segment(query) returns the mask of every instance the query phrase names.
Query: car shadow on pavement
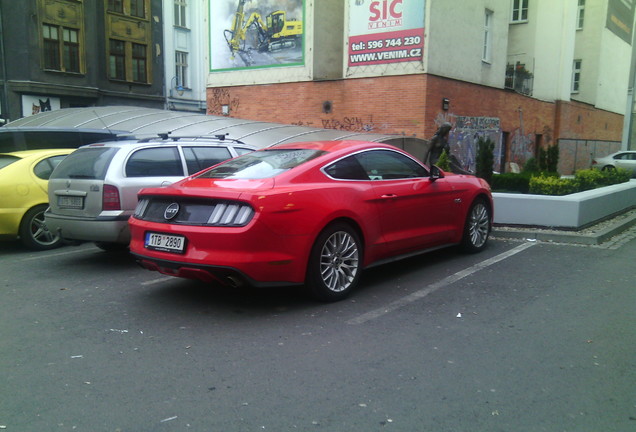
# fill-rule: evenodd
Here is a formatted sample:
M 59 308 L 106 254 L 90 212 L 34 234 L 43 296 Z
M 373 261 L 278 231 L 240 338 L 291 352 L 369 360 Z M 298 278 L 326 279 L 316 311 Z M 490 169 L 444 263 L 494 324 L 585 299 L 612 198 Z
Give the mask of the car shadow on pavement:
M 150 299 L 160 307 L 164 305 L 171 307 L 183 308 L 185 313 L 198 312 L 214 309 L 230 310 L 238 314 L 248 314 L 252 315 L 269 314 L 276 310 L 301 309 L 315 305 L 314 301 L 305 294 L 303 286 L 255 288 L 249 287 L 229 287 L 185 279 L 173 278 L 152 287 L 146 287 Z
M 180 310 L 177 314 L 192 313 L 231 313 L 248 316 L 261 316 L 289 312 L 316 312 L 335 309 L 330 305 L 344 305 L 348 302 L 358 302 L 368 297 L 387 293 L 387 285 L 394 285 L 420 278 L 421 272 L 446 260 L 450 260 L 462 254 L 453 247 L 430 254 L 425 254 L 369 269 L 364 272 L 359 285 L 349 298 L 336 303 L 323 303 L 312 298 L 307 294 L 304 286 L 272 287 L 261 288 L 243 287 L 234 288 L 192 280 L 166 277 L 163 281 L 158 273 L 157 283 L 144 285 L 145 302 L 150 302 L 152 307 L 169 310 L 173 314 L 175 308 Z

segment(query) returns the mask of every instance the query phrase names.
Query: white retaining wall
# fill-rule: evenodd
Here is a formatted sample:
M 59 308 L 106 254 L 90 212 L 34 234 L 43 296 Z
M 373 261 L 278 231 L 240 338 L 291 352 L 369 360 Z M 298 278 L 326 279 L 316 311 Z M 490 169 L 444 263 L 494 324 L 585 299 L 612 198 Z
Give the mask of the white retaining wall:
M 502 193 L 493 193 L 494 205 L 494 224 L 571 228 L 578 229 L 626 210 L 636 207 L 636 178 L 628 182 L 564 196 L 554 196 Z

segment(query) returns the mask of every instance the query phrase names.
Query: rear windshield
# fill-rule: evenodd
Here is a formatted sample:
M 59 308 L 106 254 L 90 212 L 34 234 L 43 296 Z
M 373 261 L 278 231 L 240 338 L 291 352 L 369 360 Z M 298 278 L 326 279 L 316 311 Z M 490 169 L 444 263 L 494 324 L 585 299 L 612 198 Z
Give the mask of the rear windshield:
M 254 179 L 269 178 L 291 169 L 320 156 L 326 152 L 316 150 L 296 149 L 278 149 L 253 152 L 235 158 L 202 173 L 198 178 L 235 179 Z
M 14 156 L 8 155 L 0 155 L 0 169 L 1 169 L 19 160 L 19 158 Z
M 50 179 L 64 179 L 68 178 L 77 179 L 96 179 L 103 180 L 110 162 L 119 149 L 116 147 L 90 147 L 79 149 L 70 154 L 54 169 Z

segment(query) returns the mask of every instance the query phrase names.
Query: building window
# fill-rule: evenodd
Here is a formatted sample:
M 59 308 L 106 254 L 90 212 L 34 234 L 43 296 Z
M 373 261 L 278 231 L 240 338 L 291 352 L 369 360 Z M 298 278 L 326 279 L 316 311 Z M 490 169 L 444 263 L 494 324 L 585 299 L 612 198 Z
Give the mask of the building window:
M 122 13 L 124 12 L 123 7 L 123 0 L 108 0 L 108 11 Z
M 176 85 L 184 88 L 188 88 L 187 75 L 187 71 L 188 65 L 187 61 L 188 53 L 184 52 L 176 51 L 175 56 L 176 76 L 177 80 Z
M 146 45 L 132 43 L 132 63 L 133 81 L 140 83 L 147 83 L 147 49 Z
M 584 20 L 585 4 L 585 0 L 578 0 L 577 21 L 577 30 L 579 30 L 583 29 Z
M 117 40 L 110 39 L 110 57 L 109 61 L 110 77 L 111 79 L 122 80 L 126 80 L 125 68 L 125 42 Z
M 145 18 L 145 0 L 130 0 L 130 6 L 131 10 L 130 15 L 136 17 Z
M 80 72 L 80 59 L 78 31 L 73 29 L 63 28 L 63 63 L 66 71 L 78 73 Z
M 507 63 L 506 70 L 505 87 L 513 90 L 521 94 L 532 95 L 533 87 L 533 73 L 526 69 L 526 65 L 518 61 L 515 63 Z
M 578 59 L 573 61 L 572 85 L 572 93 L 578 93 L 580 88 L 581 69 L 582 65 L 582 60 Z
M 42 24 L 43 46 L 43 59 L 44 69 L 68 72 L 80 73 L 80 53 L 79 30 L 77 29 L 56 26 L 48 24 Z
M 174 25 L 180 27 L 187 27 L 186 14 L 186 10 L 187 0 L 174 0 Z
M 528 0 L 513 0 L 511 22 L 526 22 L 528 19 Z
M 61 70 L 60 56 L 59 51 L 59 40 L 58 27 L 45 24 L 43 24 L 43 39 L 44 61 L 44 68 L 51 70 Z
M 482 56 L 482 60 L 489 63 L 491 62 L 492 40 L 492 31 L 493 15 L 493 11 L 486 9 L 484 19 L 484 42 Z

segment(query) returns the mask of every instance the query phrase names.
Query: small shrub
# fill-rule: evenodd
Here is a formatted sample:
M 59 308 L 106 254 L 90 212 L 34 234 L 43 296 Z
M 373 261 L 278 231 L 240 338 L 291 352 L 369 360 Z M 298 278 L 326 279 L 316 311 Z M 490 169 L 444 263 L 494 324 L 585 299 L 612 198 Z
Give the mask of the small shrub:
M 560 178 L 552 176 L 535 176 L 530 179 L 529 188 L 529 193 L 541 195 L 552 195 L 559 196 L 566 195 L 578 192 L 580 189 L 580 182 L 575 178 Z
M 548 172 L 552 172 L 556 173 L 558 171 L 559 153 L 559 148 L 558 143 L 548 147 L 547 151 L 546 160 L 546 169 Z
M 602 171 L 607 177 L 609 184 L 616 184 L 625 182 L 630 181 L 632 176 L 632 172 L 625 169 L 619 168 L 614 170 Z
M 575 178 L 579 180 L 580 188 L 581 191 L 588 190 L 596 188 L 600 186 L 604 186 L 608 185 L 607 180 L 608 182 L 607 176 L 598 170 L 586 169 L 588 170 L 580 170 L 575 173 Z
M 536 159 L 537 158 L 531 158 L 526 161 L 526 162 L 523 168 L 523 172 L 528 173 L 535 173 L 540 171 L 539 165 Z
M 450 160 L 446 150 L 444 150 L 435 164 L 437 166 L 444 171 L 449 172 L 451 171 L 450 162 Z
M 529 184 L 532 173 L 526 172 L 521 173 L 514 173 L 494 174 L 492 178 L 491 188 L 496 191 L 505 192 L 509 192 L 528 193 L 529 189 Z
M 558 167 L 559 155 L 559 148 L 557 144 L 544 148 L 539 148 L 539 158 L 538 162 L 539 170 L 543 172 L 557 172 Z

